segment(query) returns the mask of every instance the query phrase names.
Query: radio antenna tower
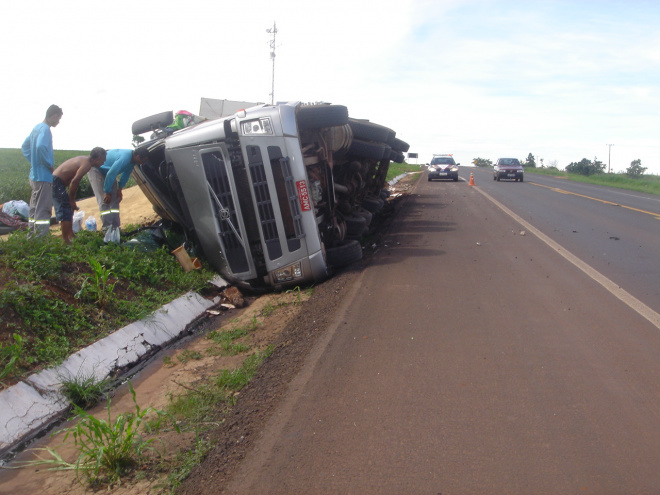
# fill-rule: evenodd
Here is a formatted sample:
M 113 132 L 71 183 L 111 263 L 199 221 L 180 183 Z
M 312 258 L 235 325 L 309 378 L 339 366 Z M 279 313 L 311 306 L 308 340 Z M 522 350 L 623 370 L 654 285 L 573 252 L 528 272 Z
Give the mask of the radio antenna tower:
M 269 43 L 271 51 L 270 56 L 272 63 L 272 86 L 270 95 L 271 97 L 271 104 L 274 104 L 274 93 L 275 71 L 275 60 L 276 38 L 277 30 L 275 20 L 272 28 L 266 30 L 267 33 L 272 34 L 272 38 Z

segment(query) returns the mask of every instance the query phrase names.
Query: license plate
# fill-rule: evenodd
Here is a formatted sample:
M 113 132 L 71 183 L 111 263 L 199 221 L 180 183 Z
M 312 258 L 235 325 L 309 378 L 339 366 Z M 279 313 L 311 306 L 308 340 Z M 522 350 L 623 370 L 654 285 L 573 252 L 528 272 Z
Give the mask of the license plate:
M 509 177 L 515 177 L 515 173 L 510 173 L 506 175 Z
M 444 176 L 448 175 L 447 174 L 446 172 L 441 172 L 437 175 Z
M 305 180 L 300 181 L 296 182 L 301 210 L 304 211 L 311 211 L 311 202 L 309 196 L 309 194 Z

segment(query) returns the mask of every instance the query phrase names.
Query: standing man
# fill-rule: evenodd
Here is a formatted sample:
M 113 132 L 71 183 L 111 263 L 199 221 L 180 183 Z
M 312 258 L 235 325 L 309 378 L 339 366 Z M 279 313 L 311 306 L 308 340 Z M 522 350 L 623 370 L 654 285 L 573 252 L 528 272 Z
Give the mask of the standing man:
M 47 110 L 44 121 L 36 125 L 29 136 L 25 140 L 22 146 L 23 154 L 31 164 L 29 179 L 32 192 L 30 200 L 29 213 L 28 238 L 35 236 L 39 237 L 48 234 L 53 203 L 52 198 L 52 174 L 54 166 L 54 155 L 51 128 L 58 125 L 63 114 L 62 109 L 56 105 L 51 105 Z
M 82 178 L 90 171 L 92 167 L 97 168 L 101 166 L 106 160 L 106 152 L 103 148 L 95 147 L 91 152 L 89 156 L 79 156 L 67 160 L 57 167 L 53 173 L 52 194 L 56 217 L 62 224 L 62 235 L 63 241 L 67 244 L 71 244 L 74 236 L 72 225 L 73 211 L 78 209 L 75 199 L 79 184 Z M 66 189 L 67 185 L 69 188 L 68 194 Z
M 122 199 L 122 190 L 128 181 L 135 164 L 142 164 L 148 161 L 148 152 L 146 148 L 139 148 L 135 150 L 125 149 L 113 149 L 108 151 L 105 162 L 98 169 L 94 168 L 90 169 L 88 176 L 98 204 L 100 213 L 103 231 L 120 226 L 119 204 Z M 119 175 L 119 183 L 116 182 Z

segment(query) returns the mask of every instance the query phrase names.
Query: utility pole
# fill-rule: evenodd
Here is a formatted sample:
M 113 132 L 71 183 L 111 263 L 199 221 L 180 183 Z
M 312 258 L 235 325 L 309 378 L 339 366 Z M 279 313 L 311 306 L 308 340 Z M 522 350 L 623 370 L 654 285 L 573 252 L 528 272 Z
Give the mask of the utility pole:
M 269 43 L 271 51 L 270 53 L 270 57 L 272 61 L 272 87 L 270 95 L 271 97 L 271 104 L 274 104 L 274 93 L 275 71 L 275 58 L 276 38 L 277 30 L 275 20 L 272 28 L 266 30 L 267 33 L 272 34 L 272 38 Z
M 610 173 L 611 157 L 611 147 L 615 144 L 605 144 L 609 147 L 608 162 L 608 173 Z

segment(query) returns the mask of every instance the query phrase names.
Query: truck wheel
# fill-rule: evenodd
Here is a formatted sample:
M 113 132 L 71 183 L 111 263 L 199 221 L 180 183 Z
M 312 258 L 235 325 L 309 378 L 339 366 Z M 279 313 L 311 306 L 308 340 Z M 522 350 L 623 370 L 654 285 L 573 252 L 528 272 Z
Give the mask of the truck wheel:
M 347 153 L 350 155 L 380 160 L 384 157 L 386 153 L 389 155 L 391 149 L 387 145 L 380 143 L 373 143 L 357 139 L 353 139 L 350 147 Z
M 369 226 L 371 223 L 373 216 L 373 214 L 367 210 L 361 207 L 355 211 L 354 214 L 365 218 L 366 225 Z
M 391 145 L 392 149 L 396 151 L 402 152 L 406 152 L 409 150 L 410 146 L 409 144 L 397 138 L 394 138 Z
M 346 231 L 347 235 L 355 237 L 356 236 L 358 237 L 362 235 L 364 231 L 367 227 L 367 223 L 365 217 L 356 215 L 345 216 L 344 219 L 346 226 Z
M 396 163 L 403 163 L 405 160 L 403 153 L 396 151 L 391 151 L 389 157 L 390 160 Z
M 382 209 L 384 205 L 384 201 L 380 199 L 368 197 L 365 197 L 362 201 L 361 206 L 371 213 L 376 213 Z
M 299 129 L 313 129 L 327 127 L 342 126 L 348 123 L 348 111 L 347 107 L 339 105 L 318 105 L 314 106 L 303 106 L 299 108 L 296 116 Z
M 377 124 L 366 121 L 362 121 L 354 119 L 349 119 L 349 125 L 353 132 L 355 138 L 386 143 L 390 137 L 394 132 L 388 128 Z
M 158 114 L 135 121 L 132 126 L 132 131 L 133 135 L 137 135 L 163 128 L 171 124 L 174 120 L 172 111 L 165 112 L 162 112 Z
M 346 266 L 361 259 L 362 259 L 362 249 L 360 243 L 356 240 L 349 240 L 347 241 L 342 241 L 334 247 L 330 248 L 326 248 L 326 259 L 329 265 L 333 267 L 341 267 Z

